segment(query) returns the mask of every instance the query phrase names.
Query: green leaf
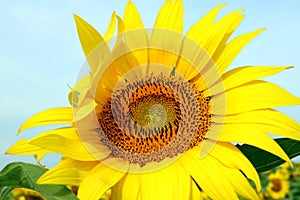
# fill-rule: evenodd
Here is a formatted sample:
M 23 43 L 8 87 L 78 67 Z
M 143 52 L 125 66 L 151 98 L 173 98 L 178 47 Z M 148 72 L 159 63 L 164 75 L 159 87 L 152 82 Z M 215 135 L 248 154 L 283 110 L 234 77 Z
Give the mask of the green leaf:
M 269 181 L 266 174 L 264 173 L 259 173 L 259 177 L 261 182 L 262 192 L 264 192 L 265 191 L 267 186 L 269 183 Z
M 54 200 L 77 200 L 77 197 L 66 187 L 62 185 L 56 185 L 36 184 L 37 179 L 43 174 L 46 170 L 36 165 L 26 163 L 18 162 L 14 162 L 16 163 L 11 163 L 6 166 L 0 173 L 0 187 L 10 187 L 11 189 L 16 188 L 26 188 L 34 190 L 40 193 L 44 198 Z
M 5 197 L 9 197 L 8 196 L 12 190 L 14 188 L 7 186 L 3 186 L 5 187 L 0 187 L 0 198 L 1 200 L 7 198 Z
M 258 148 L 245 144 L 241 145 L 236 145 L 249 160 L 251 162 L 258 172 L 263 172 L 271 169 L 281 164 L 285 163 L 285 161 L 277 156 L 274 155 L 268 152 Z M 299 155 L 300 155 L 300 141 L 295 140 L 287 138 L 280 138 L 274 140 L 277 142 L 290 158 L 293 158 Z

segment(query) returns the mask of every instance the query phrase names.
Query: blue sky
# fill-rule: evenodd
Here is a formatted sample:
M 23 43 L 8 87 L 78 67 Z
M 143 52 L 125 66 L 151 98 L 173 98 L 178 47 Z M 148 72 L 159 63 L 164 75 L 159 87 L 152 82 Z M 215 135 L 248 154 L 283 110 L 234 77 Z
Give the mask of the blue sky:
M 69 90 L 67 84 L 73 84 L 81 67 L 85 60 L 77 35 L 73 15 L 75 13 L 84 18 L 103 34 L 108 24 L 111 14 L 114 10 L 122 17 L 126 1 L 122 0 L 106 1 L 102 0 L 74 1 L 18 0 L 0 1 L 0 67 L 1 71 L 0 78 L 0 91 L 2 91 L 0 107 L 0 122 L 1 128 L 0 151 L 0 169 L 9 162 L 18 160 L 22 161 L 35 162 L 32 157 L 25 156 L 21 157 L 4 155 L 5 150 L 20 138 L 30 138 L 44 129 L 32 129 L 25 131 L 17 138 L 16 134 L 19 126 L 31 115 L 48 108 L 68 105 L 67 96 Z M 300 63 L 299 54 L 300 38 L 299 15 L 300 0 L 294 0 L 285 1 L 279 0 L 253 0 L 249 1 L 227 0 L 203 0 L 193 1 L 184 0 L 185 10 L 185 31 L 208 11 L 220 3 L 230 4 L 222 10 L 220 16 L 237 9 L 245 9 L 246 18 L 234 35 L 237 35 L 263 27 L 268 29 L 255 39 L 246 47 L 232 64 L 232 68 L 247 65 L 292 65 L 297 67 L 267 79 L 280 85 L 295 95 L 300 96 Z M 132 1 L 137 5 L 146 27 L 152 27 L 156 15 L 164 0 L 154 1 Z M 300 122 L 300 106 L 279 109 Z M 42 162 L 52 167 L 59 160 L 56 156 L 50 156 Z

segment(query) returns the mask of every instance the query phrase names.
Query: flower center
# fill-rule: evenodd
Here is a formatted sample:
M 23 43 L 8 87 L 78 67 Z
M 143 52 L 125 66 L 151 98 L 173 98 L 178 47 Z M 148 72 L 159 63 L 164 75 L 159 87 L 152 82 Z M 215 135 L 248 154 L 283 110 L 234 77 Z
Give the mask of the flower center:
M 130 82 L 126 82 L 120 87 L 113 92 L 111 97 L 102 108 L 102 110 L 97 116 L 101 129 L 100 134 L 101 141 L 105 143 L 112 151 L 112 156 L 126 159 L 131 163 L 139 164 L 141 166 L 153 161 L 158 162 L 168 157 L 171 158 L 180 154 L 200 143 L 208 130 L 211 122 L 211 104 L 209 98 L 205 98 L 201 92 L 197 90 L 194 85 L 180 77 L 174 76 L 161 75 L 147 75 L 146 77 Z
M 271 189 L 276 192 L 279 192 L 281 190 L 282 186 L 281 185 L 281 181 L 278 179 L 272 179 L 272 181 L 273 187 Z
M 151 86 L 147 85 L 138 88 L 133 94 L 129 104 L 129 111 L 131 118 L 137 125 L 150 130 L 158 129 L 166 127 L 169 123 L 173 123 L 177 120 L 175 116 L 180 116 L 179 109 L 179 103 L 175 100 L 173 92 L 168 90 L 165 86 L 152 84 Z M 152 91 L 152 95 L 151 92 L 147 94 L 139 91 L 140 90 L 148 90 Z M 158 90 L 153 93 L 155 86 Z M 163 92 L 159 90 L 165 90 Z M 177 108 L 177 114 L 175 108 Z

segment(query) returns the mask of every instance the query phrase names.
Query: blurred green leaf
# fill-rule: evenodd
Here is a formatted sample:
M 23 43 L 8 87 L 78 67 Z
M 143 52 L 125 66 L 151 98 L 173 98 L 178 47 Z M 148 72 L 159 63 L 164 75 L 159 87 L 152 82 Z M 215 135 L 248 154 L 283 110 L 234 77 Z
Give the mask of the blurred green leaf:
M 284 163 L 285 161 L 278 157 L 268 152 L 258 148 L 245 144 L 241 145 L 236 145 L 249 160 L 251 162 L 258 172 L 263 172 L 271 169 Z M 300 141 L 295 140 L 287 138 L 280 138 L 274 140 L 277 142 L 290 158 L 293 158 L 299 155 L 300 155 Z
M 6 199 L 7 196 L 8 198 L 8 196 L 12 190 L 14 188 L 7 186 L 3 186 L 5 187 L 0 187 L 0 199 L 3 200 L 1 199 Z
M 18 162 L 14 162 L 16 163 L 11 163 L 6 166 L 0 173 L 0 187 L 3 188 L 3 192 L 6 191 L 5 187 L 10 189 L 17 188 L 26 188 L 34 190 L 40 193 L 44 198 L 54 200 L 77 200 L 77 197 L 66 187 L 62 185 L 56 185 L 36 184 L 37 179 L 43 174 L 46 170 L 36 165 L 26 163 Z
M 265 191 L 266 188 L 269 183 L 269 180 L 267 179 L 267 175 L 263 173 L 259 173 L 259 177 L 261 182 L 262 191 Z

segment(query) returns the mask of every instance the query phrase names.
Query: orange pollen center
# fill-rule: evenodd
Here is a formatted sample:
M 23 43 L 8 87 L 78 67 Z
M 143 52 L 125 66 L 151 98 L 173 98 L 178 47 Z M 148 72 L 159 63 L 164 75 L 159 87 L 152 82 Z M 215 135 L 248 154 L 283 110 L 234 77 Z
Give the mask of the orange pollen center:
M 113 92 L 111 97 L 104 105 L 101 112 L 97 114 L 100 127 L 101 141 L 105 143 L 112 151 L 112 156 L 126 159 L 131 163 L 137 163 L 141 166 L 153 161 L 157 162 L 161 161 L 167 157 L 171 158 L 180 154 L 200 143 L 204 138 L 210 126 L 211 120 L 211 105 L 210 98 L 204 97 L 202 92 L 198 91 L 195 86 L 188 81 L 185 81 L 181 78 L 169 77 L 162 75 L 150 75 L 142 79 L 126 83 L 121 87 Z
M 276 192 L 279 192 L 280 191 L 282 187 L 280 179 L 272 179 L 272 181 L 271 181 L 273 186 L 272 187 L 271 189 Z

